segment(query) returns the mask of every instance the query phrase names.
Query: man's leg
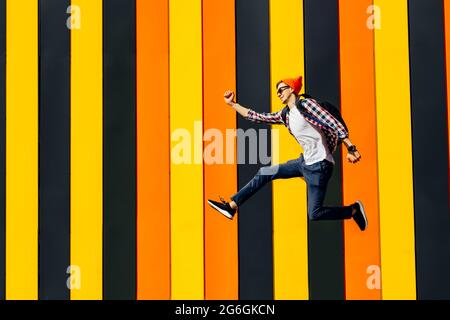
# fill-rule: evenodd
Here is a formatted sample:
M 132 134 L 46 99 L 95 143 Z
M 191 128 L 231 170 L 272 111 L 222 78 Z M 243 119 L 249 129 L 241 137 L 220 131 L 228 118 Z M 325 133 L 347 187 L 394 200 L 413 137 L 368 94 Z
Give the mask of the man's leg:
M 231 197 L 232 202 L 230 203 L 234 208 L 234 204 L 239 207 L 241 205 L 254 194 L 264 186 L 267 182 L 277 179 L 286 179 L 294 177 L 301 177 L 304 175 L 302 173 L 299 159 L 295 159 L 279 165 L 263 167 L 259 169 L 256 175 L 241 189 L 237 193 Z
M 308 215 L 311 220 L 333 220 L 348 219 L 352 218 L 352 215 L 355 210 L 354 206 L 328 207 L 324 207 L 323 204 L 326 193 L 328 182 L 331 177 L 333 169 L 333 164 L 326 161 L 321 161 L 323 162 L 312 165 L 313 170 L 310 171 L 305 168 L 305 177 L 307 182 L 308 200 Z

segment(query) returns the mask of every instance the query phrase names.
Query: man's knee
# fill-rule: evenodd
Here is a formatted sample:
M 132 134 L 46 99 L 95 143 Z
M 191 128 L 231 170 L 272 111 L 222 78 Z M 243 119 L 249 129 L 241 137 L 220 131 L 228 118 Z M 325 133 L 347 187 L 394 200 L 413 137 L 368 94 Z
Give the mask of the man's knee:
M 321 207 L 318 207 L 314 208 L 308 209 L 308 214 L 309 218 L 311 221 L 315 221 L 320 220 L 322 208 Z
M 278 165 L 274 166 L 270 166 L 262 167 L 258 170 L 257 175 L 260 176 L 270 179 L 273 179 L 278 171 Z

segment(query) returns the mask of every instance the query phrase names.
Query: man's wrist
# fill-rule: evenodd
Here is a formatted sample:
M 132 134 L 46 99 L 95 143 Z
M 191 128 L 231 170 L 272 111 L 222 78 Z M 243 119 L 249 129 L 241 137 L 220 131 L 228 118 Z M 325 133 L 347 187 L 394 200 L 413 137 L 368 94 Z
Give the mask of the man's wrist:
M 353 153 L 357 151 L 357 149 L 355 145 L 351 145 L 347 146 L 347 151 L 351 153 Z
M 348 147 L 348 146 L 352 145 L 352 144 L 349 138 L 348 139 L 348 135 L 347 137 L 341 139 L 345 146 Z

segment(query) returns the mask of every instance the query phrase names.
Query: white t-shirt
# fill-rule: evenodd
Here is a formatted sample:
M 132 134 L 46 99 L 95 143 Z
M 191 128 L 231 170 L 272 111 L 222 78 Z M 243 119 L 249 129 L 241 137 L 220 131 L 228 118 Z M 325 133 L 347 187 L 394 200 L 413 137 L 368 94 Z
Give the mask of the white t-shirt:
M 329 151 L 326 140 L 326 138 L 321 129 L 314 126 L 308 122 L 296 107 L 290 109 L 289 114 L 289 126 L 292 133 L 303 149 L 303 156 L 306 165 L 310 165 L 325 159 L 335 164 L 332 154 Z

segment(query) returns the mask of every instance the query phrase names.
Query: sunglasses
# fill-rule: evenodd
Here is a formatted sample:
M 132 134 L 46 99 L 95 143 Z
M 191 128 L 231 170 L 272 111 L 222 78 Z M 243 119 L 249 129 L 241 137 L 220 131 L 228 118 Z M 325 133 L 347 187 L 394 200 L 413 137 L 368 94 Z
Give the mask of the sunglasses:
M 287 86 L 283 86 L 279 88 L 278 87 L 277 94 L 280 95 L 285 91 L 283 90 L 285 90 L 291 87 Z

